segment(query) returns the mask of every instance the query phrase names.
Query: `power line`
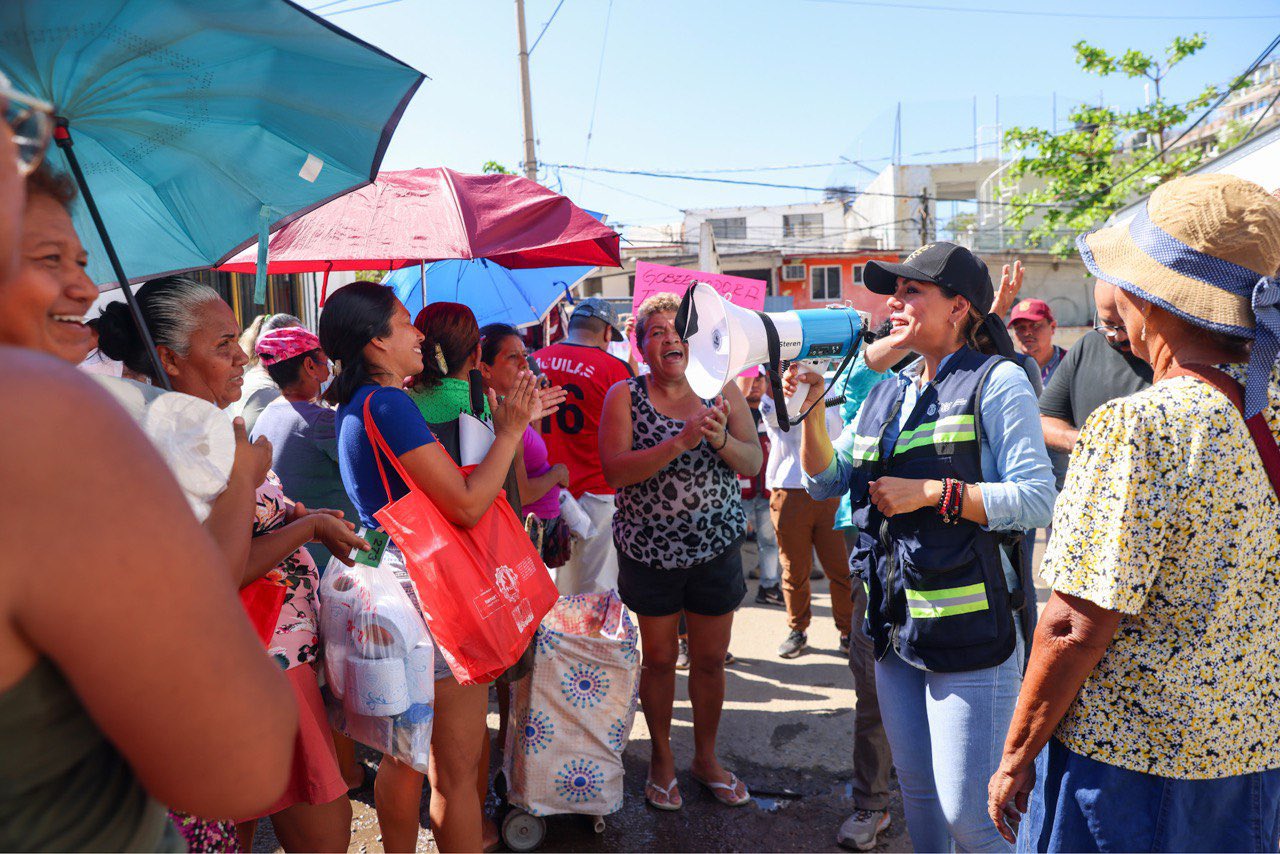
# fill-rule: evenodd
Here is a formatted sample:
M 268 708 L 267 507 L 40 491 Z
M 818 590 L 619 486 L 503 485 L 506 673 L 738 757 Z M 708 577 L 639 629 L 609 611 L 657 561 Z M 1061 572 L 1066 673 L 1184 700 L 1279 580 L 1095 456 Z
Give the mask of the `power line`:
M 922 4 L 916 3 L 893 3 L 882 0 L 807 0 L 805 2 L 889 9 L 903 11 L 951 12 L 969 14 L 998 14 L 1008 16 L 1018 16 L 1127 21 L 1225 21 L 1270 20 L 1280 19 L 1280 15 L 1270 14 L 1229 16 L 1225 15 L 1151 15 L 1095 14 L 1080 12 L 1061 12 L 1018 9 L 1004 9 Z
M 351 8 L 341 9 L 324 16 L 327 17 L 348 13 L 402 2 L 402 0 L 379 0 L 381 1 Z
M 751 167 L 713 168 L 709 169 L 669 170 L 673 174 L 722 174 L 798 170 L 849 165 L 848 161 L 832 161 L 828 162 Z M 661 172 L 666 170 L 655 170 Z
M 594 128 L 594 122 L 597 114 L 598 100 L 602 78 L 603 67 L 606 55 L 608 37 L 613 5 L 613 0 L 609 0 L 598 66 L 595 90 L 583 158 L 584 164 L 589 163 L 589 152 L 592 140 Z
M 315 13 L 323 9 L 327 8 L 347 2 L 351 0 L 330 0 L 330 2 L 326 2 L 310 8 L 307 10 Z
M 690 181 L 772 189 L 783 189 L 825 193 L 836 188 L 796 184 L 750 181 L 701 175 L 656 172 L 644 170 L 627 170 L 579 165 L 547 163 L 548 168 L 565 169 L 580 172 L 592 172 Z M 850 195 L 854 195 L 919 200 L 919 194 L 890 193 L 875 191 L 852 190 Z M 1042 207 L 1055 208 L 1064 207 L 1059 203 L 1027 203 L 1032 207 Z M 1008 204 L 1000 202 L 983 202 L 989 205 L 995 206 L 1012 207 Z
M 527 53 L 530 57 L 545 34 L 561 8 L 564 4 L 565 0 L 560 0 L 550 17 L 543 26 L 541 31 Z
M 1108 186 L 1083 197 L 1076 204 L 1098 198 L 1110 192 L 1145 169 L 1166 152 L 1172 149 L 1193 130 L 1215 112 L 1228 97 L 1236 91 L 1241 81 L 1255 70 L 1280 44 L 1280 35 L 1277 35 L 1249 66 L 1245 71 L 1235 77 L 1215 102 L 1208 106 L 1204 112 L 1190 125 L 1185 129 L 1168 145 L 1164 145 L 1162 140 L 1157 152 L 1141 164 Z M 1073 205 L 1058 205 L 1062 207 L 1069 207 Z
M 1280 98 L 1280 90 L 1277 93 L 1268 104 L 1261 112 L 1258 117 L 1238 144 L 1241 144 L 1251 138 L 1264 118 Z
M 678 211 L 684 213 L 685 209 L 679 207 L 675 205 L 636 193 L 612 186 L 591 178 L 588 178 L 584 175 L 580 175 L 580 180 L 616 192 Z M 555 170 L 557 174 L 557 179 L 559 181 L 558 170 Z

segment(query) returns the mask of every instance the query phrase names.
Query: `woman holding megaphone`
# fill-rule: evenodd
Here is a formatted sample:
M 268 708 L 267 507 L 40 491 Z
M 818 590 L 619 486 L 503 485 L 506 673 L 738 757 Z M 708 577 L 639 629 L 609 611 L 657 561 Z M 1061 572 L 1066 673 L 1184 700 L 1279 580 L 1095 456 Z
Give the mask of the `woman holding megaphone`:
M 636 337 L 650 374 L 613 384 L 605 400 L 598 437 L 602 468 L 609 485 L 618 491 L 613 531 L 619 559 L 619 595 L 639 619 L 643 657 L 639 694 L 651 736 L 652 751 L 644 798 L 654 809 L 681 809 L 670 739 L 679 618 L 686 615 L 689 641 L 689 689 L 694 725 L 693 775 L 722 805 L 741 806 L 751 799 L 746 785 L 718 762 L 715 746 L 725 687 L 724 666 L 734 612 L 746 594 L 740 551 L 746 523 L 737 476 L 757 474 L 763 458 L 751 413 L 737 384 L 729 382 L 715 401 L 698 398 L 686 378 L 688 346 L 676 331 L 675 318 L 680 300 L 666 293 L 648 298 L 637 310 Z
M 864 279 L 868 289 L 889 297 L 892 348 L 917 352 L 921 359 L 871 390 L 853 427 L 833 446 L 822 417 L 808 417 L 803 424 L 801 455 L 807 490 L 819 500 L 849 491 L 858 536 L 851 555 L 851 569 L 867 588 L 866 630 L 874 644 L 879 702 L 900 782 L 909 832 L 915 850 L 1010 851 L 986 815 L 986 781 L 995 770 L 1019 689 L 1027 634 L 1020 557 L 1021 532 L 1049 524 L 1056 490 L 1040 427 L 1035 391 L 1022 367 L 1003 357 L 1013 355 L 1000 319 L 981 310 L 992 303 L 993 289 L 986 265 L 964 247 L 938 242 L 916 251 L 902 263 L 869 262 Z M 808 404 L 822 397 L 821 377 L 793 368 L 787 376 L 788 392 L 809 381 Z

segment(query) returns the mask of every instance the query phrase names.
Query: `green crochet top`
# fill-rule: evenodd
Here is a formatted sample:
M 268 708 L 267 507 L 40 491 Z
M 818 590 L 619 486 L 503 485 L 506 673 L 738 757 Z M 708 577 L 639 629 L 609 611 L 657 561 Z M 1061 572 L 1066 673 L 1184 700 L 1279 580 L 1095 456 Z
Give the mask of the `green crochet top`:
M 457 420 L 463 412 L 470 412 L 470 385 L 466 379 L 446 378 L 442 379 L 440 385 L 428 389 L 416 388 L 409 389 L 408 393 L 425 419 L 429 423 L 439 424 Z M 490 419 L 489 405 L 486 395 L 482 416 L 486 420 Z

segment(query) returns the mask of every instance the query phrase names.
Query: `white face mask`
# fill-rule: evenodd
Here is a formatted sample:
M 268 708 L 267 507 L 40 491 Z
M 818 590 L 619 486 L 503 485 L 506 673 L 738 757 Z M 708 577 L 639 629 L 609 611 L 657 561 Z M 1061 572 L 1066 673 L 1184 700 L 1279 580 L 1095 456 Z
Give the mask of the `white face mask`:
M 322 381 L 319 388 L 319 396 L 323 397 L 326 392 L 332 383 L 335 375 L 335 369 L 333 363 L 330 361 L 326 361 L 327 369 L 328 367 L 329 376 L 326 380 Z

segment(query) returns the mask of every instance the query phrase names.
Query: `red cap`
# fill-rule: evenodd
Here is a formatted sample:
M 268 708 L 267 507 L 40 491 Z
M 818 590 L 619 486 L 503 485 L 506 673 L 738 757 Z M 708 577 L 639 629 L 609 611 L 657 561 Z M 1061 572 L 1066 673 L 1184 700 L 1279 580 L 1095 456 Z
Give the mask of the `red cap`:
M 1009 324 L 1022 320 L 1037 322 L 1043 319 L 1053 324 L 1054 320 L 1052 312 L 1048 304 L 1042 300 L 1036 299 L 1025 299 L 1016 304 L 1011 314 Z

